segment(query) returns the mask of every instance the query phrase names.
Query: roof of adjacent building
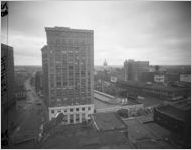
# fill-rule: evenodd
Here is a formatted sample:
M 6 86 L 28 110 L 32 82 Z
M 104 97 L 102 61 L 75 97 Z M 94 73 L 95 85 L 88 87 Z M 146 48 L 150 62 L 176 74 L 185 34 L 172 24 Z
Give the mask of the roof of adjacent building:
M 88 125 L 89 126 L 84 126 L 81 124 L 77 124 L 73 125 L 57 125 L 50 136 L 45 140 L 40 143 L 41 148 L 58 148 L 67 149 L 71 148 L 76 149 L 78 148 L 83 149 L 88 148 L 92 149 L 101 148 L 124 148 L 128 149 L 133 147 L 128 141 L 126 138 L 124 133 L 117 131 L 99 132 L 92 126 Z M 55 133 L 59 133 L 60 134 L 55 134 Z
M 172 104 L 173 106 L 181 110 L 186 111 L 190 110 L 191 108 L 191 99 L 183 99 L 185 100 L 182 99 Z
M 171 149 L 175 148 L 175 147 L 164 141 L 160 140 L 156 141 L 154 140 L 148 140 L 144 141 L 141 141 L 137 142 L 137 148 L 142 149 Z
M 162 106 L 156 109 L 159 111 L 159 112 L 171 117 L 181 121 L 184 121 L 185 119 L 185 112 L 177 108 L 172 106 L 173 105 L 164 105 L 166 106 Z
M 124 123 L 116 113 L 108 112 L 106 113 L 97 113 L 93 115 L 96 125 L 97 126 L 99 131 L 105 131 L 114 130 L 118 130 L 127 128 L 126 124 Z

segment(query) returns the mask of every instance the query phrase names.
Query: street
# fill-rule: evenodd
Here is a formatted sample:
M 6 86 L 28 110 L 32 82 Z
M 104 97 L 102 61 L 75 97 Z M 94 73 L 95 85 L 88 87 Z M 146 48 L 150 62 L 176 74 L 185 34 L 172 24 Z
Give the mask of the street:
M 18 125 L 16 129 L 13 133 L 10 138 L 11 139 L 10 148 L 37 148 L 36 140 L 38 137 L 39 128 L 42 122 L 46 120 L 46 107 L 44 104 L 43 100 L 39 98 L 34 89 L 30 84 L 30 79 L 27 79 L 24 85 L 27 91 L 27 98 L 23 103 L 21 106 L 22 106 L 18 112 L 18 117 L 16 118 Z

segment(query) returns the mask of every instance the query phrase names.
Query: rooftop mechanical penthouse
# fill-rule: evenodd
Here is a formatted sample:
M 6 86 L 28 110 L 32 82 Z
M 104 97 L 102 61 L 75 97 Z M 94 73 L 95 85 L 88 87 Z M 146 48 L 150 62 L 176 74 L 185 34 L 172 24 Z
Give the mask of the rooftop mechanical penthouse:
M 42 61 L 44 80 L 44 93 L 48 107 L 49 113 L 49 119 L 55 118 L 59 113 L 64 113 L 64 123 L 68 124 L 79 123 L 90 119 L 90 115 L 94 112 L 93 97 L 93 86 L 94 82 L 93 78 L 94 66 L 94 30 L 84 30 L 74 29 L 62 27 L 56 27 L 50 28 L 46 27 L 45 29 L 47 38 L 47 44 L 41 49 L 42 53 Z

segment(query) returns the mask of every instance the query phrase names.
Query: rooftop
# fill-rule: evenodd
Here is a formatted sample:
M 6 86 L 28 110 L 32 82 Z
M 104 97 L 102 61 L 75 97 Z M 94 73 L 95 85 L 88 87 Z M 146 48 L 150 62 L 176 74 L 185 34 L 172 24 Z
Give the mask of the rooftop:
M 93 30 L 81 29 L 75 29 L 67 27 L 60 27 L 54 26 L 56 27 L 45 27 L 45 30 L 48 31 L 71 31 L 84 32 L 89 32 L 93 33 L 94 31 Z
M 147 83 L 134 81 L 129 81 L 123 82 L 125 81 L 121 81 L 119 82 L 118 80 L 118 83 L 124 86 L 127 86 L 139 88 L 155 89 L 159 90 L 160 88 L 160 90 L 174 92 L 186 90 L 185 88 L 181 88 L 177 87 L 167 86 L 158 84 L 154 84 L 154 83 L 150 85 L 145 84 Z
M 42 149 L 43 148 L 47 148 L 51 149 L 52 148 L 56 149 L 58 148 L 67 149 L 71 149 L 71 148 L 75 149 L 79 148 L 82 149 L 89 148 L 87 149 L 106 148 L 118 148 L 122 147 L 127 148 L 134 148 L 129 143 L 124 134 L 118 131 L 101 132 L 97 132 L 93 126 L 86 126 L 86 127 L 81 124 L 77 124 L 75 125 L 60 125 L 55 128 L 53 133 L 44 141 L 40 144 Z
M 106 93 L 105 93 L 98 91 L 94 90 L 94 95 L 95 99 L 97 99 L 101 101 L 110 105 L 114 105 L 118 106 L 119 104 L 119 106 L 124 105 L 131 105 L 142 104 L 135 99 L 130 97 L 129 97 L 126 103 L 124 104 L 122 104 L 122 98 L 118 98 L 113 96 Z
M 114 129 L 116 130 L 125 129 L 127 127 L 125 123 L 122 121 L 118 115 L 114 113 L 109 112 L 107 113 L 97 113 L 93 115 L 95 121 L 99 131 L 103 131 L 114 130 Z
M 176 148 L 164 141 L 161 141 L 147 140 L 148 141 L 143 141 L 137 142 L 137 148 L 140 149 L 171 149 Z
M 138 121 L 139 120 L 133 119 L 128 119 L 123 121 L 127 124 L 128 128 L 129 139 L 131 139 L 133 141 L 139 141 L 151 139 L 157 139 L 155 138 L 157 137 L 152 134 L 147 130 L 146 129 L 143 125 L 143 124 Z
M 1 43 L 1 48 L 5 48 L 12 49 L 14 48 L 10 46 L 5 44 Z
M 157 149 L 166 148 L 174 148 L 175 145 L 171 145 L 165 141 L 165 138 L 170 138 L 170 131 L 164 128 L 153 122 L 146 123 L 142 123 L 137 120 L 138 119 L 127 119 L 123 121 L 127 124 L 128 128 L 128 137 L 133 144 L 137 147 L 135 148 L 142 148 L 140 149 L 151 148 Z
M 174 107 L 170 105 L 167 105 L 159 107 L 156 109 L 160 111 L 158 112 L 160 112 L 167 115 L 179 120 L 184 121 L 185 117 L 185 115 L 184 111 L 180 110 L 179 109 Z
M 150 122 L 143 124 L 144 127 L 159 139 L 166 138 L 164 137 L 169 137 L 169 136 L 171 133 L 169 130 L 161 126 L 154 122 Z
M 187 100 L 189 99 L 182 100 L 184 99 L 180 100 L 172 104 L 173 106 L 181 110 L 186 111 L 191 109 L 191 99 Z

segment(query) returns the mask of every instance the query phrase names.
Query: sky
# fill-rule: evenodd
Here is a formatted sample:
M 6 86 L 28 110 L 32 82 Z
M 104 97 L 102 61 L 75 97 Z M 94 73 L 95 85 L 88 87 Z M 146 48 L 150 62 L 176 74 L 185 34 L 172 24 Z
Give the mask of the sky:
M 125 59 L 133 59 L 139 61 L 149 61 L 151 65 L 186 65 L 191 64 L 191 6 L 190 2 L 167 1 L 130 1 L 132 2 L 124 1 L 61 1 L 53 2 L 49 1 L 33 2 L 18 2 L 14 1 L 8 3 L 9 13 L 8 17 L 1 18 L 1 42 L 6 44 L 6 43 L 14 48 L 14 61 L 15 65 L 41 65 L 42 63 L 40 50 L 46 43 L 45 27 L 52 27 L 56 26 L 63 27 L 68 27 L 78 29 L 89 29 L 94 30 L 94 65 L 103 65 L 104 60 L 107 60 L 108 65 L 123 65 Z

